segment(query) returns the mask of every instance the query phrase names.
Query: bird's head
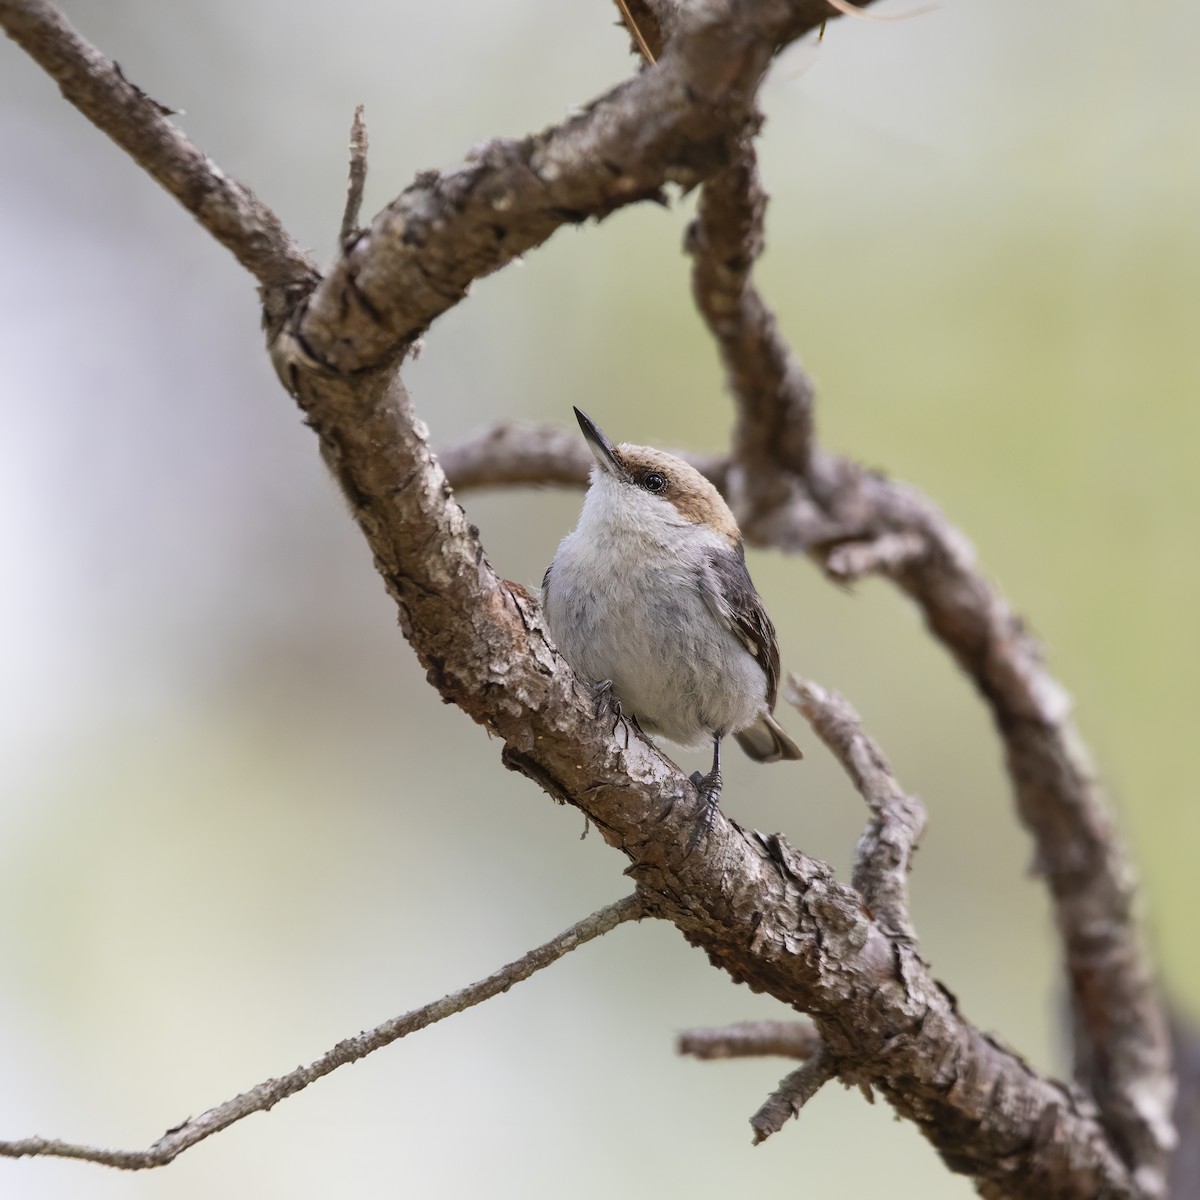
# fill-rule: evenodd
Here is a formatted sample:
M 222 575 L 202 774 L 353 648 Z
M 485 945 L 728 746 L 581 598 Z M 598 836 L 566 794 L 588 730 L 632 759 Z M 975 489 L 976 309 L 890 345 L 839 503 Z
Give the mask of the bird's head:
M 660 524 L 676 528 L 692 526 L 707 528 L 736 548 L 741 539 L 736 520 L 715 486 L 689 463 L 655 448 L 625 443 L 614 445 L 589 416 L 575 407 L 574 412 L 594 460 L 586 508 L 599 509 L 599 514 L 613 520 L 622 519 L 650 527 Z

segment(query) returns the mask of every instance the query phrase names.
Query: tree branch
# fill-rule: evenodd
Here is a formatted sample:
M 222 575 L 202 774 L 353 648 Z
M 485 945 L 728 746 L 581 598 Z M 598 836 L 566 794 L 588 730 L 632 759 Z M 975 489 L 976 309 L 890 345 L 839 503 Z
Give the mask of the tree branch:
M 127 80 L 119 67 L 79 36 L 56 6 L 46 0 L 0 0 L 0 27 L 57 81 L 65 98 L 171 193 L 259 282 L 272 315 L 278 317 L 290 303 L 313 287 L 319 275 L 313 263 L 288 235 L 275 215 L 247 188 L 226 176 L 167 119 L 170 111 Z
M 367 173 L 368 137 L 363 115 L 364 106 L 360 104 L 356 106 L 351 128 L 348 190 L 339 236 L 339 246 L 344 247 L 359 232 L 358 225 Z
M 1004 744 L 1020 817 L 1033 834 L 1053 899 L 1081 1038 L 1077 1074 L 1094 1092 L 1109 1130 L 1149 1196 L 1163 1193 L 1167 1158 L 1173 1146 L 1171 1061 L 1166 1026 L 1136 923 L 1134 881 L 1086 749 L 1070 718 L 1070 698 L 1044 668 L 1042 649 L 1004 599 L 978 572 L 970 544 L 929 501 L 913 490 L 818 451 L 813 440 L 813 387 L 778 331 L 777 321 L 753 285 L 752 267 L 761 250 L 766 197 L 758 177 L 753 146 L 744 126 L 737 155 L 728 167 L 708 178 L 686 243 L 694 258 L 693 293 L 720 350 L 739 413 L 728 489 L 745 531 L 757 541 L 814 552 L 834 577 L 847 580 L 869 571 L 883 572 L 918 602 L 931 629 L 977 685 L 991 709 Z
M 1175 1144 L 1171 1116 L 1173 1085 L 1169 1042 L 1155 984 L 1139 935 L 1135 883 L 1088 752 L 1070 716 L 1071 700 L 1044 667 L 1041 647 L 1009 605 L 976 568 L 972 548 L 937 512 L 916 510 L 920 517 L 908 527 L 924 536 L 929 553 L 899 569 L 895 581 L 920 604 L 930 628 L 973 679 L 989 706 L 1003 742 L 1019 815 L 1036 840 L 1038 864 L 1049 885 L 1072 991 L 1075 1020 L 1083 1051 L 1076 1074 L 1095 1096 L 1105 1123 L 1148 1196 L 1163 1194 L 1168 1154 Z M 871 489 L 900 501 L 880 513 L 891 519 L 910 506 L 901 493 L 885 488 Z
M 579 436 L 558 427 L 505 422 L 500 423 L 440 452 L 439 459 L 449 481 L 456 491 L 520 484 L 582 487 L 587 481 L 593 459 Z M 675 451 L 708 477 L 720 488 L 724 487 L 728 461 L 724 456 L 698 455 Z
M 580 921 L 556 937 L 484 979 L 421 1008 L 392 1019 L 367 1032 L 343 1040 L 318 1059 L 283 1076 L 268 1080 L 216 1107 L 169 1130 L 148 1149 L 140 1151 L 110 1150 L 38 1137 L 0 1142 L 0 1157 L 17 1158 L 35 1156 L 79 1159 L 126 1170 L 141 1170 L 165 1166 L 194 1145 L 254 1113 L 266 1111 L 340 1067 L 356 1061 L 412 1033 L 501 994 L 573 950 L 631 920 L 639 920 L 647 914 L 641 898 L 636 893 L 603 908 Z
M 1146 1195 L 1162 1194 L 1166 1160 L 1174 1141 L 1170 1116 L 1173 1090 L 1170 1053 L 1157 991 L 1140 939 L 1134 902 L 1135 884 L 1085 747 L 1070 718 L 1071 700 L 1043 665 L 1041 646 L 977 566 L 973 547 L 929 499 L 912 487 L 818 451 L 823 498 L 818 501 L 805 480 L 787 474 L 788 498 L 775 508 L 747 517 L 740 513 L 747 542 L 812 554 L 842 583 L 858 578 L 861 570 L 879 570 L 919 604 L 933 633 L 950 651 L 984 696 L 1003 740 L 1019 813 L 1036 840 L 1039 866 L 1049 883 L 1082 1037 L 1078 1076 L 1093 1092 L 1124 1153 L 1149 1169 L 1142 1177 Z M 552 435 L 540 429 L 521 435 L 508 432 L 500 470 L 456 475 L 459 488 L 509 481 L 537 482 L 537 447 L 547 445 Z M 736 483 L 713 466 L 711 473 L 736 504 Z M 572 469 L 553 481 L 582 477 Z M 458 463 L 457 451 L 450 450 L 447 461 Z
M 779 331 L 775 317 L 753 284 L 751 271 L 763 248 L 763 223 L 767 198 L 761 184 L 753 141 L 760 115 L 756 113 L 756 124 L 744 132 L 732 163 L 704 183 L 696 215 L 687 232 L 684 245 L 693 258 L 692 292 L 698 308 L 717 343 L 731 389 L 738 400 L 733 456 L 738 467 L 739 509 L 766 512 L 785 501 L 793 490 L 787 476 L 792 473 L 810 481 L 814 475 L 813 385 Z
M 800 710 L 817 734 L 838 759 L 871 809 L 872 819 L 857 845 L 852 881 L 876 919 L 890 933 L 915 944 L 916 938 L 908 908 L 907 876 L 915 848 L 924 829 L 926 816 L 922 803 L 902 792 L 881 749 L 863 730 L 857 713 L 844 699 L 794 675 L 789 678 L 788 700 Z
M 788 1120 L 798 1116 L 801 1109 L 827 1082 L 836 1077 L 836 1068 L 823 1046 L 819 1046 L 810 1058 L 781 1081 L 778 1087 L 750 1119 L 754 1145 L 758 1145 L 782 1129 Z
M 794 1021 L 747 1021 L 720 1028 L 699 1028 L 686 1030 L 678 1036 L 677 1053 L 707 1061 L 731 1058 L 777 1056 L 808 1060 L 821 1045 L 820 1036 L 810 1023 Z
M 844 1079 L 878 1087 L 902 1115 L 916 1120 L 952 1168 L 979 1176 L 991 1197 L 1024 1197 L 1041 1188 L 1058 1197 L 1128 1197 L 1129 1181 L 1093 1117 L 1062 1088 L 971 1027 L 905 940 L 893 938 L 865 912 L 857 890 L 837 883 L 828 867 L 775 838 L 747 834 L 719 814 L 702 849 L 690 853 L 700 800 L 690 780 L 648 743 L 595 720 L 591 699 L 551 646 L 539 609 L 528 592 L 495 576 L 429 448 L 397 375 L 344 379 L 309 369 L 302 355 L 276 360 L 282 377 L 290 380 L 375 556 L 376 563 L 400 609 L 403 628 L 439 692 L 505 741 L 504 763 L 534 780 L 556 799 L 576 804 L 626 857 L 655 914 L 669 919 L 729 975 L 811 1014 Z M 1013 1157 L 1013 1145 L 1032 1145 L 1030 1154 Z
M 436 317 L 463 299 L 470 284 L 544 242 L 562 225 L 602 217 L 632 202 L 661 198 L 667 183 L 690 189 L 721 168 L 744 129 L 758 127 L 752 99 L 771 58 L 784 45 L 824 22 L 831 14 L 823 0 L 694 0 L 681 9 L 673 34 L 655 64 L 592 102 L 584 111 L 539 134 L 519 140 L 495 139 L 476 148 L 465 165 L 448 172 L 427 172 L 378 215 L 368 232 L 351 247 L 297 313 L 291 334 L 313 362 L 335 372 L 350 373 L 383 366 L 402 354 Z

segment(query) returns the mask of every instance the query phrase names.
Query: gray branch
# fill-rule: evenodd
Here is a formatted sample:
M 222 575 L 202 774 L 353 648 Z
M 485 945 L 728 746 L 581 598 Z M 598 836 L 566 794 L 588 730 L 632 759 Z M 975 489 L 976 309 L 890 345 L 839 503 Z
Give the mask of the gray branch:
M 553 485 L 579 488 L 586 483 L 593 459 L 578 435 L 558 427 L 506 422 L 498 424 L 440 452 L 439 458 L 448 479 L 457 491 L 515 485 Z M 724 486 L 728 463 L 726 457 L 697 455 L 682 451 L 675 451 L 720 486 Z
M 339 246 L 343 248 L 358 234 L 358 223 L 367 176 L 368 136 L 363 116 L 364 106 L 360 103 L 356 108 L 352 122 L 350 140 L 349 175 L 346 200 L 339 235 Z
M 790 676 L 787 699 L 804 714 L 816 734 L 836 756 L 871 810 L 872 817 L 856 848 L 852 881 L 883 928 L 915 945 L 916 939 L 908 908 L 907 878 L 912 856 L 925 825 L 926 815 L 920 801 L 902 792 L 881 749 L 863 730 L 856 711 L 841 697 L 807 681 Z
M 640 920 L 646 913 L 640 897 L 635 893 L 592 914 L 541 946 L 489 976 L 424 1007 L 392 1019 L 368 1031 L 343 1040 L 313 1062 L 277 1078 L 269 1079 L 224 1103 L 170 1129 L 145 1151 L 112 1150 L 38 1137 L 0 1142 L 0 1157 L 18 1158 L 35 1156 L 79 1159 L 126 1170 L 142 1170 L 165 1166 L 194 1145 L 254 1113 L 264 1112 L 340 1067 L 356 1061 L 412 1033 L 501 994 L 573 950 L 631 920 Z
M 700 1028 L 683 1031 L 677 1039 L 677 1052 L 707 1061 L 732 1058 L 776 1056 L 808 1060 L 821 1046 L 820 1036 L 810 1023 L 794 1021 L 747 1021 L 720 1028 Z
M 733 162 L 710 178 L 702 188 L 696 215 L 684 242 L 693 259 L 692 291 L 698 308 L 718 346 L 731 390 L 739 402 L 733 442 L 739 509 L 765 513 L 787 501 L 795 490 L 787 475 L 815 478 L 814 386 L 780 332 L 775 317 L 753 283 L 752 269 L 763 248 L 763 226 L 767 197 L 760 180 L 751 129 L 738 144 Z M 755 128 L 762 117 L 755 113 Z
M 1076 1075 L 1094 1094 L 1109 1130 L 1148 1196 L 1162 1193 L 1174 1138 L 1171 1117 L 1173 1086 L 1167 1029 L 1135 916 L 1133 876 L 1086 748 L 1070 717 L 1070 699 L 1044 667 L 1042 649 L 1007 602 L 979 571 L 970 543 L 917 491 L 820 451 L 813 441 L 813 389 L 753 284 L 752 266 L 762 246 L 763 194 L 750 144 L 744 143 L 729 166 L 706 181 L 689 244 L 695 260 L 693 286 L 698 306 L 721 350 L 738 415 L 727 489 L 746 534 L 759 542 L 812 553 L 842 583 L 872 571 L 892 579 L 921 606 L 930 628 L 976 684 L 992 712 L 1004 744 L 1019 816 L 1031 831 L 1053 900 L 1072 992 L 1079 1047 Z
M 787 1121 L 799 1115 L 801 1108 L 828 1082 L 836 1076 L 836 1068 L 823 1046 L 819 1047 L 809 1059 L 782 1080 L 777 1088 L 750 1119 L 753 1135 L 753 1144 L 758 1145 L 783 1128 Z

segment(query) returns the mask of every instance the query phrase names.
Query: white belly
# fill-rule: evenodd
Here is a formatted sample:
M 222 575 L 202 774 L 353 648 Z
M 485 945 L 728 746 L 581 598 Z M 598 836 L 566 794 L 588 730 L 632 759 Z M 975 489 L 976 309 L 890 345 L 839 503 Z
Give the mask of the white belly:
M 697 747 L 752 724 L 766 709 L 766 679 L 762 670 L 737 637 L 715 616 L 696 583 L 699 558 L 707 549 L 701 530 L 696 537 L 648 565 L 643 551 L 633 558 L 623 538 L 595 553 L 594 543 L 585 553 L 578 531 L 564 540 L 554 561 L 545 606 L 547 621 L 558 648 L 579 676 L 592 683 L 609 679 L 626 715 L 635 715 L 647 733 L 657 733 L 680 745 Z

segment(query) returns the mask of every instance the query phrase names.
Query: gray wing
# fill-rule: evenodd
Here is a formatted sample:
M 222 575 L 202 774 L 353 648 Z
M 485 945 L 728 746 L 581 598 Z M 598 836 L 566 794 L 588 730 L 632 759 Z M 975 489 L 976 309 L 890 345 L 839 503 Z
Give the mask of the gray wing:
M 740 542 L 736 549 L 712 551 L 699 571 L 701 591 L 711 610 L 739 639 L 763 669 L 767 682 L 767 711 L 773 711 L 777 696 L 780 666 L 780 659 L 775 629 L 752 582 L 745 564 L 744 554 Z

